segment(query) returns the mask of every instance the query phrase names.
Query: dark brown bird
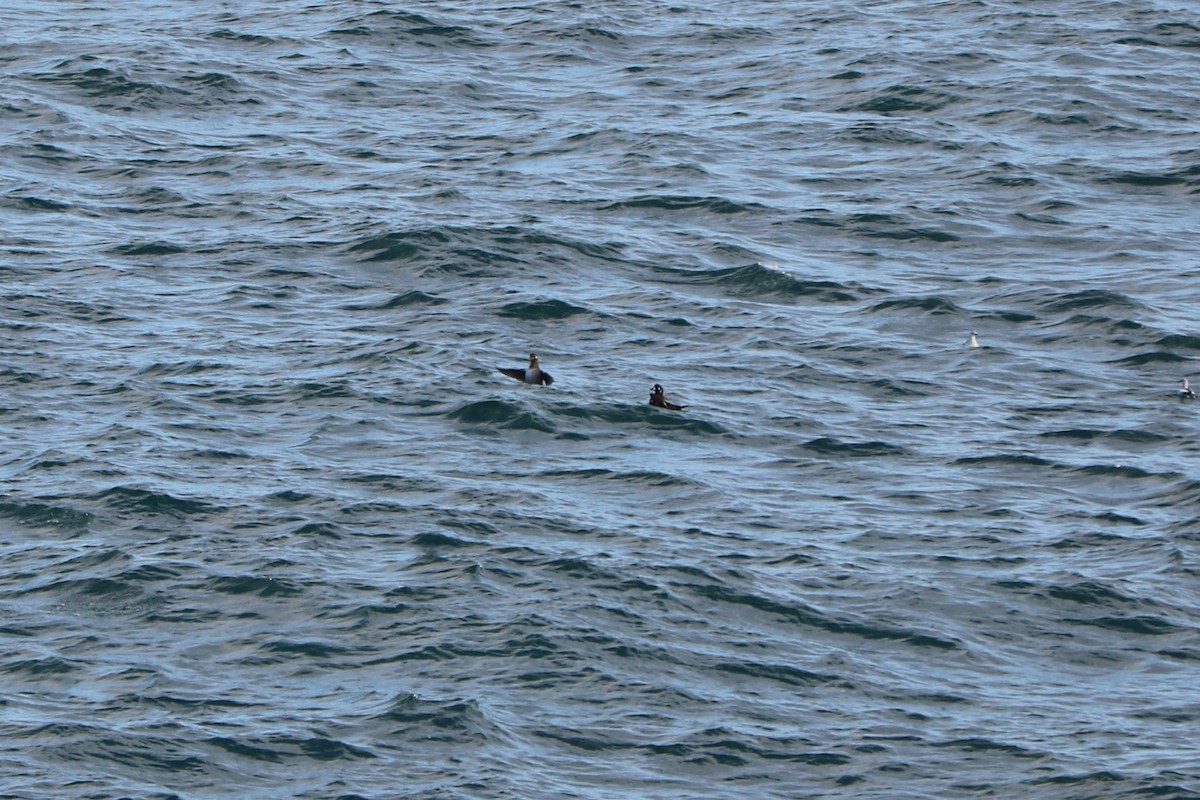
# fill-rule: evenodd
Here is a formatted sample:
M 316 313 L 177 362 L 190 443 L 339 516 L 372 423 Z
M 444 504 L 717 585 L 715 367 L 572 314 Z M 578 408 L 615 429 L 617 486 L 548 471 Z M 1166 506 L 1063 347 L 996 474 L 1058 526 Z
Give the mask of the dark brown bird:
M 665 396 L 663 387 L 658 384 L 654 384 L 650 395 L 649 404 L 653 406 L 670 410 L 681 410 L 687 406 L 674 404 L 668 401 Z
M 528 368 L 497 368 L 500 372 L 510 377 L 528 384 L 551 386 L 554 380 L 551 375 L 540 368 L 537 353 L 530 353 L 530 364 Z

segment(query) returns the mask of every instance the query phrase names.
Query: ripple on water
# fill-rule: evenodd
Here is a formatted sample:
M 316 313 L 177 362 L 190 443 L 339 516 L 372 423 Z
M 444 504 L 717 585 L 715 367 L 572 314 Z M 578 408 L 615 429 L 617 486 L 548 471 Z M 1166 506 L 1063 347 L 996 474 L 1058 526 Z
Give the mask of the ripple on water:
M 833 281 L 822 280 L 818 281 L 801 279 L 783 270 L 755 263 L 733 268 L 683 273 L 682 277 L 675 278 L 670 282 L 701 286 L 712 285 L 726 290 L 730 296 L 767 302 L 788 303 L 808 299 L 830 303 L 852 302 L 859 299 L 856 288 Z
M 547 433 L 554 433 L 557 429 L 551 422 L 538 413 L 529 410 L 521 404 L 499 400 L 481 400 L 463 404 L 448 412 L 447 417 L 463 423 L 488 429 L 532 430 Z
M 32 1 L 6 19 L 0 315 L 0 535 L 5 792 L 22 797 L 286 796 L 291 797 L 651 797 L 940 796 L 1200 797 L 1192 759 L 1197 616 L 1191 550 L 1200 537 L 1194 406 L 1170 396 L 1200 350 L 1194 318 L 1197 79 L 1195 22 L 1181 3 L 1055 3 L 1052 14 L 1013 3 L 739 4 L 716 16 L 700 4 L 422 4 L 420 9 L 339 3 L 69 4 Z M 554 387 L 525 387 L 493 371 L 540 347 L 553 354 Z M 678 414 L 645 404 L 653 381 L 690 407 Z M 962 346 L 976 327 L 984 348 Z

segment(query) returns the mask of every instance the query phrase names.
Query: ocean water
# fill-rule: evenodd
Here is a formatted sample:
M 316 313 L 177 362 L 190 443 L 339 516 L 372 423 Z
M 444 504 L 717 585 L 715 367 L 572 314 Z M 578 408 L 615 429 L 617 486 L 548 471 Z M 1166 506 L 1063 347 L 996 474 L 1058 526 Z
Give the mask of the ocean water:
M 215 2 L 15 0 L 0 10 L 0 442 L 0 796 L 7 798 L 657 798 L 1200 798 L 1200 406 L 1174 394 L 1200 355 L 1200 13 L 1180 0 L 745 2 Z M 523 386 L 496 371 L 523 365 L 536 350 L 554 386 Z M 654 382 L 686 410 L 671 413 L 646 404 Z

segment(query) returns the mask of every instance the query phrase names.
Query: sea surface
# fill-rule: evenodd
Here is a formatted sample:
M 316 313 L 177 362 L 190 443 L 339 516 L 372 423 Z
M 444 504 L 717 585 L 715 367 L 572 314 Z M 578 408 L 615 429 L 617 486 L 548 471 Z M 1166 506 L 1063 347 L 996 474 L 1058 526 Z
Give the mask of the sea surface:
M 0 798 L 21 800 L 137 798 L 556 799 L 969 798 L 1182 800 L 1200 798 L 1200 407 L 1176 396 L 1182 378 L 1200 379 L 1200 7 L 1189 0 L 989 0 L 492 2 L 11 0 L 0 15 Z M 555 384 L 524 386 L 496 369 L 524 366 L 535 351 Z M 684 411 L 648 406 L 654 382 Z

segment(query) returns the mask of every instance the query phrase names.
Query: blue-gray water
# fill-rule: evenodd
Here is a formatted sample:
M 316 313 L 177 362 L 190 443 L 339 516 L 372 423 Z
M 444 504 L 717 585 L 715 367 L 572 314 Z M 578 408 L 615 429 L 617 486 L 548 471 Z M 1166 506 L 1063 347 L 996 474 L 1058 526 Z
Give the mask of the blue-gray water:
M 1200 798 L 1200 405 L 1175 399 L 1179 378 L 1199 375 L 1200 13 L 1183 0 L 771 2 L 328 2 L 116 3 L 16 0 L 0 11 L 0 427 L 0 797 L 40 798 L 1174 798 Z M 526 388 L 495 371 L 524 365 L 536 349 L 555 386 Z M 674 414 L 645 404 L 653 382 L 688 409 Z

